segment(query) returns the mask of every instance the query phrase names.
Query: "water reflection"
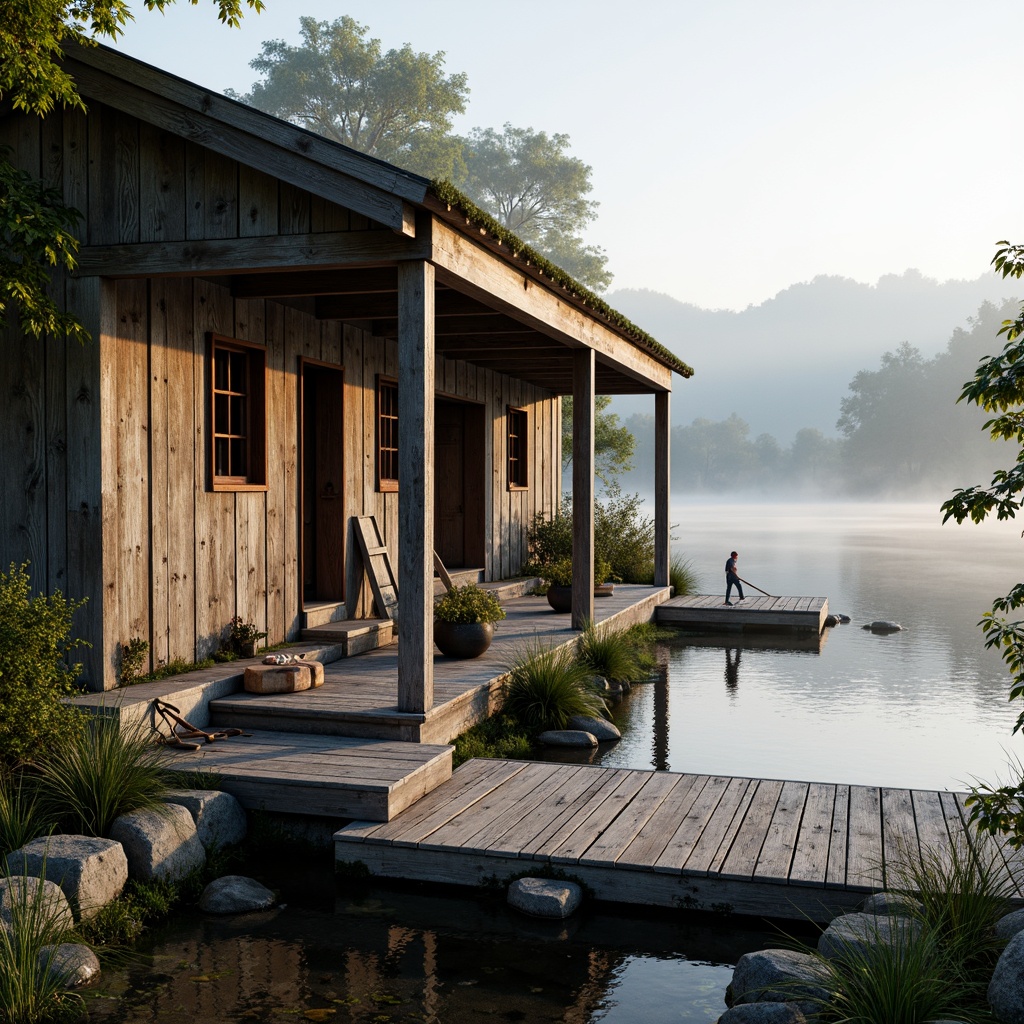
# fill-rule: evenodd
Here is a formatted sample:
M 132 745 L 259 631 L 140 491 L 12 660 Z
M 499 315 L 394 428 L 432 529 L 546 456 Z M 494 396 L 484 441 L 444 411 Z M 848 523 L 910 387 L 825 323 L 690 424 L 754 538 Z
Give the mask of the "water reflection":
M 725 683 L 728 691 L 734 692 L 738 688 L 741 653 L 741 648 L 725 647 L 725 654 L 726 658 L 725 669 Z
M 106 972 L 102 989 L 89 995 L 90 1020 L 116 1024 L 211 1024 L 223 1021 L 283 1022 L 289 1019 L 353 1022 L 421 1021 L 456 1024 L 492 1017 L 516 1021 L 712 1021 L 724 1010 L 722 995 L 735 959 L 743 952 L 772 944 L 774 932 L 708 916 L 636 918 L 625 914 L 584 912 L 563 923 L 522 918 L 496 899 L 372 889 L 356 894 L 343 892 L 324 908 L 324 896 L 335 889 L 329 869 L 308 878 L 305 890 L 286 892 L 288 905 L 277 912 L 226 919 L 186 916 L 159 932 L 130 967 Z

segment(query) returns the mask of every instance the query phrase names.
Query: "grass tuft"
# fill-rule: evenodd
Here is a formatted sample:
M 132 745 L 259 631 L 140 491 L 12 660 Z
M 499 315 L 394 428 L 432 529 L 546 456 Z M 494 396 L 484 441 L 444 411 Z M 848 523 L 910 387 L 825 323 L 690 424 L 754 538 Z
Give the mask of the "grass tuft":
M 19 849 L 34 839 L 51 831 L 54 825 L 40 805 L 37 793 L 23 773 L 17 772 L 5 775 L 0 772 L 0 861 L 8 854 Z
M 608 631 L 600 635 L 593 623 L 588 623 L 577 643 L 575 651 L 576 660 L 592 674 L 596 674 L 615 682 L 632 682 L 644 675 L 637 660 L 636 647 L 624 631 Z
M 39 764 L 39 792 L 43 810 L 54 818 L 66 833 L 105 837 L 117 816 L 139 809 L 159 809 L 168 786 L 168 774 L 164 767 L 160 748 L 151 741 L 151 731 L 144 727 L 123 730 L 117 717 L 97 716 L 90 721 L 84 730 L 42 757 Z
M 546 648 L 537 641 L 521 650 L 510 670 L 504 689 L 503 711 L 514 718 L 530 731 L 565 728 L 569 718 L 576 715 L 607 716 L 607 706 L 602 697 L 588 685 L 592 671 L 577 661 L 571 648 Z
M 677 555 L 671 558 L 669 570 L 669 581 L 674 590 L 674 596 L 683 596 L 697 594 L 700 588 L 700 579 L 693 566 L 692 561 Z

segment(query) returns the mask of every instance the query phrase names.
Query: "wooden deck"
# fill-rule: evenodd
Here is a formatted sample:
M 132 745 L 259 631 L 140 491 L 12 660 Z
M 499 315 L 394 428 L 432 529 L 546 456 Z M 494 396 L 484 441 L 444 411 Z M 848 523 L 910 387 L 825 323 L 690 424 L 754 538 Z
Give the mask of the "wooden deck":
M 474 759 L 457 769 L 452 778 L 387 825 L 353 822 L 335 834 L 337 862 L 362 862 L 374 875 L 478 886 L 490 879 L 558 870 L 589 885 L 598 899 L 627 903 L 736 912 L 741 914 L 828 921 L 839 911 L 856 906 L 867 893 L 883 888 L 894 861 L 963 838 L 966 834 L 963 794 L 522 762 Z M 989 846 L 1003 872 L 1014 872 L 1018 901 L 1021 897 L 1018 855 Z
M 494 642 L 484 656 L 469 660 L 450 659 L 434 651 L 434 706 L 423 715 L 397 711 L 397 643 L 325 665 L 325 686 L 296 694 L 261 695 L 237 692 L 210 702 L 210 721 L 215 725 L 248 729 L 329 734 L 444 744 L 495 710 L 503 679 L 517 653 L 530 644 L 558 645 L 575 642 L 580 634 L 570 628 L 569 615 L 554 613 L 542 597 L 520 597 L 503 603 L 508 618 L 497 624 Z M 620 628 L 651 620 L 658 605 L 669 597 L 667 588 L 619 585 L 612 596 L 595 599 L 595 618 L 600 628 Z
M 719 595 L 676 596 L 657 608 L 656 621 L 660 624 L 701 631 L 745 631 L 812 632 L 816 635 L 822 632 L 828 612 L 828 602 L 826 597 L 771 597 L 758 595 L 748 596 L 741 602 L 735 601 L 731 607 L 724 604 L 724 599 Z
M 217 787 L 234 795 L 245 808 L 337 818 L 357 817 L 386 823 L 452 776 L 452 747 L 448 746 L 263 731 L 249 736 L 237 736 L 203 746 L 197 753 L 167 748 L 167 763 L 170 770 L 215 772 L 219 779 Z

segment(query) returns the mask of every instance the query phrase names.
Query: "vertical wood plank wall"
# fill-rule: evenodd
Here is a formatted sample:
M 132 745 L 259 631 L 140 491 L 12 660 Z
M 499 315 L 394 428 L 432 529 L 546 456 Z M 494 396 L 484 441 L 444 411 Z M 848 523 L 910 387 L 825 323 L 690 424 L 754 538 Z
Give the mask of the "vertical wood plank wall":
M 346 517 L 375 514 L 397 565 L 398 495 L 375 490 L 376 376 L 397 376 L 397 345 L 336 322 L 317 322 L 310 303 L 233 299 L 227 281 L 179 278 L 106 282 L 56 277 L 57 300 L 79 311 L 95 337 L 90 346 L 22 338 L 15 328 L 0 339 L 0 442 L 11 483 L 0 503 L 0 566 L 29 560 L 33 589 L 91 599 L 76 621 L 76 631 L 95 645 L 84 657 L 87 680 L 96 688 L 113 685 L 118 665 L 117 645 L 137 636 L 149 640 L 151 665 L 206 657 L 216 648 L 235 614 L 267 630 L 271 642 L 294 637 L 301 626 L 299 393 L 300 356 L 344 369 Z M 65 200 L 84 213 L 77 232 L 82 245 L 317 231 L 366 230 L 367 219 L 97 104 L 87 114 L 57 111 L 44 121 L 16 114 L 0 118 L 0 144 L 12 147 L 14 164 L 64 190 Z M 483 488 L 486 579 L 512 576 L 526 556 L 526 532 L 536 512 L 550 516 L 559 503 L 561 403 L 549 393 L 483 368 L 436 357 L 436 393 L 485 406 L 487 485 Z M 267 346 L 268 486 L 266 492 L 209 492 L 206 331 Z M 530 429 L 528 490 L 508 491 L 506 475 L 506 411 L 509 404 L 527 409 Z M 354 616 L 371 614 L 370 595 L 358 572 L 350 539 L 345 598 Z

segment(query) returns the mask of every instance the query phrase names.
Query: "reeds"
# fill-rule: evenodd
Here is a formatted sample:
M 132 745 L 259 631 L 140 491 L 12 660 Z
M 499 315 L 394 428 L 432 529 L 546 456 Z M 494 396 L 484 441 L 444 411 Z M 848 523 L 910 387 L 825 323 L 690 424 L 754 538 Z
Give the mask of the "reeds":
M 576 715 L 603 716 L 607 714 L 607 707 L 603 699 L 588 683 L 593 671 L 577 661 L 570 647 L 548 648 L 535 641 L 521 650 L 514 661 L 505 684 L 503 711 L 530 731 L 565 728 L 570 718 Z

